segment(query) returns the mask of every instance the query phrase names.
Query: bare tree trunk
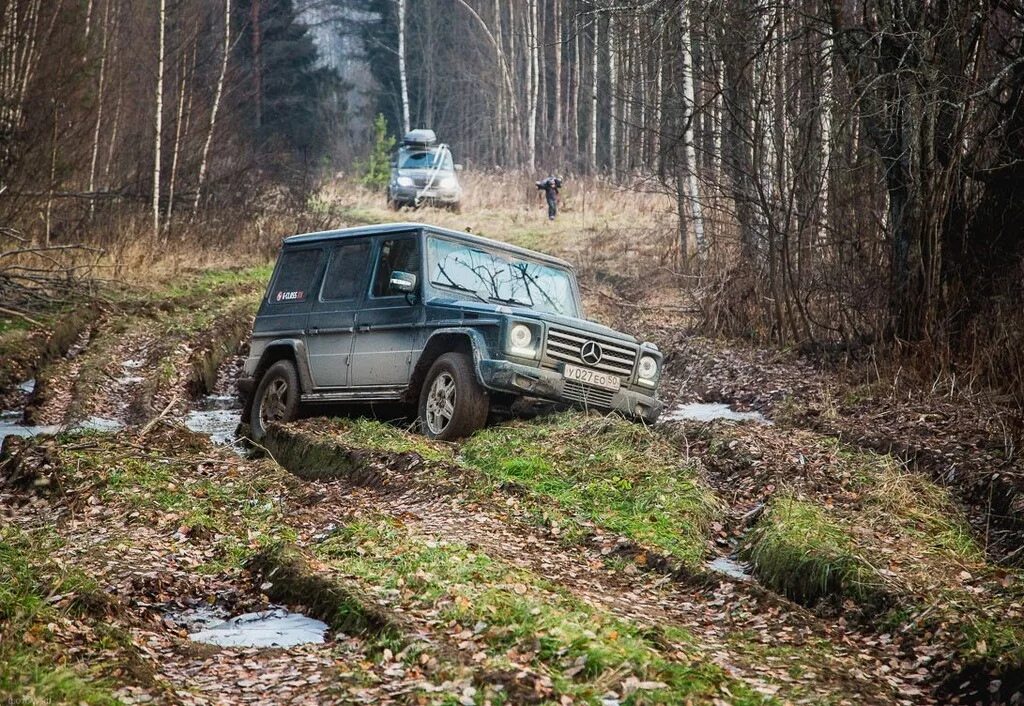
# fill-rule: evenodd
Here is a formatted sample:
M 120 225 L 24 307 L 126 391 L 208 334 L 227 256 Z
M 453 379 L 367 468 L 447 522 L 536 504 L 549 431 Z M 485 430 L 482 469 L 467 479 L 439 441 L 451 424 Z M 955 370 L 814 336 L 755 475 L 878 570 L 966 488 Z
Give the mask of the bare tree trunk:
M 398 48 L 399 68 L 403 117 L 403 126 L 404 132 L 409 132 L 411 128 L 407 74 L 405 54 L 406 18 L 406 0 L 397 0 L 398 6 L 398 22 L 399 26 L 398 39 L 399 44 Z
M 500 11 L 496 1 L 496 9 L 499 19 L 496 30 L 497 37 L 488 27 L 477 11 L 464 0 L 457 0 L 474 18 L 486 35 L 495 49 L 512 110 L 512 125 L 510 129 L 516 136 L 516 143 L 520 144 L 520 117 L 519 105 L 510 67 L 502 48 L 500 16 Z M 511 62 L 515 62 L 514 45 L 514 16 L 512 12 L 513 5 L 510 4 L 510 50 Z
M 583 144 L 581 130 L 582 118 L 580 102 L 583 59 L 582 52 L 583 44 L 580 36 L 581 30 L 578 13 L 573 14 L 573 39 L 572 104 L 573 135 L 572 146 L 579 165 L 578 154 L 583 151 Z
M 618 83 L 616 54 L 617 50 L 616 33 L 614 26 L 613 17 L 609 14 L 607 34 L 609 57 L 609 163 L 611 174 L 615 179 L 617 170 L 617 97 Z
M 123 95 L 119 90 L 115 105 L 111 128 L 111 133 L 108 146 L 104 169 L 103 182 L 105 188 L 109 188 L 110 184 L 110 175 L 115 152 L 120 124 Z
M 253 63 L 255 127 L 259 129 L 262 125 L 262 38 L 261 11 L 261 0 L 252 0 L 250 16 Z
M 560 0 L 553 0 L 553 30 L 554 52 L 554 136 L 558 159 L 563 159 L 563 151 L 565 140 L 563 125 L 562 82 L 563 71 L 561 11 Z
M 154 149 L 153 195 L 152 200 L 153 222 L 153 234 L 155 240 L 159 237 L 160 216 L 159 207 L 162 128 L 163 92 L 165 49 L 166 9 L 166 0 L 160 0 L 159 7 L 159 38 L 157 82 L 155 100 L 156 107 Z
M 590 169 L 592 174 L 597 172 L 598 111 L 599 104 L 598 93 L 599 38 L 599 19 L 596 15 L 593 21 L 591 93 L 590 158 Z
M 831 183 L 830 174 L 833 109 L 834 100 L 833 48 L 832 38 L 828 34 L 822 42 L 821 55 L 822 85 L 820 98 L 821 102 L 820 113 L 821 152 L 820 157 L 818 243 L 823 246 L 827 241 Z
M 49 187 L 45 211 L 45 244 L 48 248 L 51 242 L 52 224 L 52 208 L 55 189 L 56 191 L 56 171 L 58 148 L 58 130 L 60 110 L 60 106 L 53 104 L 53 126 L 51 142 L 51 160 L 49 178 Z
M 227 68 L 230 45 L 230 34 L 231 0 L 225 0 L 225 29 L 221 68 L 215 93 L 213 106 L 211 112 L 209 127 L 201 156 L 200 169 L 194 198 L 191 218 L 194 220 L 198 212 L 203 184 L 206 176 L 209 152 L 214 132 L 218 110 L 220 105 Z
M 538 0 L 528 0 L 529 15 L 528 20 L 529 64 L 528 104 L 529 108 L 529 113 L 527 130 L 528 154 L 528 167 L 532 172 L 536 167 L 536 137 L 538 98 L 539 74 L 539 39 L 537 35 L 538 19 Z
M 687 197 L 689 201 L 693 222 L 693 230 L 697 257 L 703 260 L 706 256 L 706 245 L 704 235 L 703 211 L 697 175 L 697 163 L 694 142 L 694 127 L 696 107 L 694 96 L 692 36 L 690 26 L 690 20 L 686 1 L 680 7 L 682 31 L 681 43 L 682 55 L 682 78 L 685 109 L 683 139 L 687 172 L 685 176 Z
M 183 130 L 183 121 L 185 101 L 185 93 L 188 77 L 188 70 L 187 63 L 182 60 L 182 73 L 178 95 L 177 114 L 175 124 L 175 134 L 170 175 L 168 182 L 168 195 L 165 219 L 165 229 L 169 230 L 173 211 L 178 163 Z
M 98 78 L 96 119 L 95 123 L 88 186 L 88 190 L 92 195 L 95 191 L 95 181 L 99 151 L 101 126 L 103 113 L 108 44 L 110 7 L 112 0 L 107 0 L 104 10 L 104 17 L 102 30 L 103 36 L 101 43 L 101 57 Z M 93 194 L 89 205 L 89 220 L 94 217 L 96 202 Z

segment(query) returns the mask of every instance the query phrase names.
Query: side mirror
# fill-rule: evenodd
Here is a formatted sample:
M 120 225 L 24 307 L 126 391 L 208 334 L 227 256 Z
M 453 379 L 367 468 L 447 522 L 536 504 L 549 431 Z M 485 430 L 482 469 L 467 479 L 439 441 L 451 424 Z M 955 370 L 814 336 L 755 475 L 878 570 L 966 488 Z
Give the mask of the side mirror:
M 464 170 L 464 168 L 462 164 L 456 163 L 454 166 L 455 171 L 459 172 Z
M 391 273 L 389 283 L 391 291 L 409 294 L 414 292 L 417 284 L 417 276 L 414 274 L 395 270 Z

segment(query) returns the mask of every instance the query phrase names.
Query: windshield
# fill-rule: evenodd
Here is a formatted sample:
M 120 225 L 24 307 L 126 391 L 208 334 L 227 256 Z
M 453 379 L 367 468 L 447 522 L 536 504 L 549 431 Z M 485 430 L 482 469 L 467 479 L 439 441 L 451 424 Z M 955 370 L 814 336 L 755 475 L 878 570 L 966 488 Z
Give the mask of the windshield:
M 437 168 L 447 171 L 453 171 L 453 163 L 450 151 L 438 148 L 427 150 L 419 150 L 413 151 L 406 148 L 399 149 L 398 164 L 400 169 L 426 169 Z
M 543 312 L 572 316 L 578 315 L 571 272 L 559 267 L 519 258 L 499 250 L 487 251 L 465 244 L 432 237 L 428 239 L 428 259 L 431 285 L 473 293 L 478 299 L 527 307 Z

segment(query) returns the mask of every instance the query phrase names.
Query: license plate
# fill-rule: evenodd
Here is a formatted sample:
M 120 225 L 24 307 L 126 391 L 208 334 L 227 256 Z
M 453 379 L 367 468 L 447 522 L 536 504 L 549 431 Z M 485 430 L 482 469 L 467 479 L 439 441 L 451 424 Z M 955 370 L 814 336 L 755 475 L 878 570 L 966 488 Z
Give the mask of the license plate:
M 586 384 L 613 391 L 619 390 L 622 382 L 618 376 L 581 367 L 566 363 L 563 373 L 564 378 Z

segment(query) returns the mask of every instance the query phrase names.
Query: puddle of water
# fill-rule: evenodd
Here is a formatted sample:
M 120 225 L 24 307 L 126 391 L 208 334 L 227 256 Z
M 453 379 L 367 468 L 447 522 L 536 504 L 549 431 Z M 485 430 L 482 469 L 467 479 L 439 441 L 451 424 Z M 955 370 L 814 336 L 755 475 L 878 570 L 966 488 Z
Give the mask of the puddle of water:
M 722 574 L 738 580 L 749 581 L 753 579 L 752 575 L 749 572 L 749 567 L 745 564 L 737 561 L 728 557 L 718 557 L 708 563 L 707 568 L 711 571 Z
M 208 436 L 215 444 L 232 445 L 236 439 L 235 432 L 241 420 L 241 411 L 236 409 L 216 409 L 212 410 L 198 410 L 189 412 L 186 416 L 184 421 L 187 428 L 194 432 L 200 433 Z
M 313 619 L 299 613 L 293 613 L 281 608 L 262 612 L 244 614 L 212 625 L 190 635 L 190 640 L 225 647 L 289 647 L 302 644 L 315 643 L 323 643 L 328 626 L 321 621 Z
M 690 403 L 679 405 L 660 417 L 662 421 L 679 421 L 688 420 L 709 422 L 720 419 L 738 421 L 752 421 L 762 424 L 772 423 L 759 412 L 740 412 L 725 404 L 719 403 Z
M 0 440 L 7 436 L 29 437 L 44 434 L 54 434 L 60 431 L 60 427 L 56 425 L 34 426 L 21 425 L 22 413 L 19 409 L 12 411 L 8 411 L 0 412 Z
M 146 362 L 142 360 L 130 359 L 122 362 L 122 367 L 125 369 L 137 369 L 142 367 Z
M 84 431 L 113 432 L 123 429 L 123 424 L 116 420 L 99 417 L 91 417 L 78 424 L 66 426 L 56 425 L 25 425 L 21 423 L 23 412 L 18 410 L 0 412 L 0 439 L 9 436 L 31 437 L 43 434 L 55 434 L 68 431 Z
M 83 421 L 78 424 L 68 428 L 69 431 L 79 431 L 84 430 L 102 432 L 113 432 L 121 430 L 125 427 L 120 421 L 96 416 L 92 416 Z
M 212 394 L 204 397 L 201 406 L 203 410 L 229 410 L 236 409 L 240 406 L 240 401 L 236 395 L 228 394 Z
M 126 385 L 137 384 L 143 382 L 145 378 L 140 376 L 126 375 L 127 376 L 122 376 L 116 379 L 117 382 L 122 385 Z

